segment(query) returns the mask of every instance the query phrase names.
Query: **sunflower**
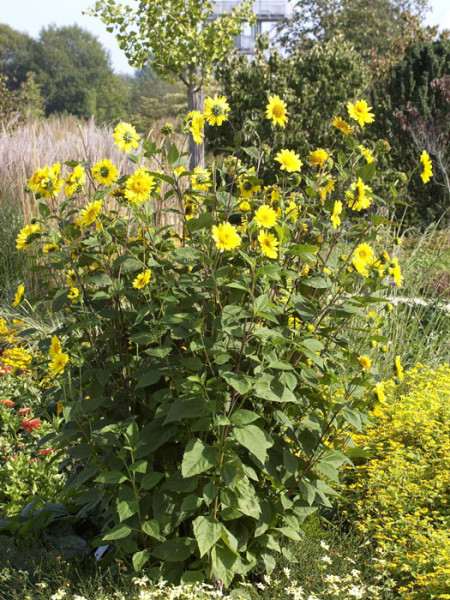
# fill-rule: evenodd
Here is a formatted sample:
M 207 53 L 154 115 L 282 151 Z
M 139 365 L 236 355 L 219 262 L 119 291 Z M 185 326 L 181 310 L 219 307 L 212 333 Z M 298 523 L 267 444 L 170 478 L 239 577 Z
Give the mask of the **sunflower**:
M 364 157 L 366 161 L 367 164 L 373 163 L 374 159 L 370 149 L 362 145 L 359 145 L 358 148 L 360 152 Z
M 428 154 L 425 150 L 423 150 L 420 159 L 420 161 L 423 165 L 423 170 L 421 174 L 421 177 L 424 184 L 428 183 L 430 179 L 433 175 L 432 168 L 432 163 L 430 158 Z
M 346 121 L 339 117 L 335 117 L 333 121 L 333 125 L 343 133 L 346 135 L 349 135 L 353 133 L 353 129 L 352 128 Z
M 227 120 L 230 109 L 225 96 L 221 96 L 215 95 L 214 98 L 209 97 L 205 100 L 204 109 L 204 116 L 208 122 L 209 125 L 214 125 L 221 126 L 223 122 Z
M 396 355 L 395 360 L 395 364 L 397 375 L 400 381 L 403 381 L 404 377 L 403 370 L 404 372 L 404 368 L 401 364 L 401 357 L 400 355 Z
M 277 218 L 277 214 L 274 209 L 267 205 L 263 205 L 258 208 L 259 209 L 255 212 L 254 219 L 258 226 L 259 227 L 271 228 L 276 224 Z
M 194 142 L 198 145 L 203 144 L 204 133 L 203 131 L 205 120 L 204 114 L 199 111 L 190 111 L 186 117 L 186 121 L 188 129 L 193 137 Z
M 288 112 L 286 108 L 286 103 L 277 95 L 267 97 L 269 102 L 266 106 L 266 118 L 270 120 L 271 119 L 275 125 L 279 125 L 284 128 L 288 120 Z
M 360 356 L 359 355 L 358 360 L 361 366 L 365 371 L 369 371 L 372 365 L 372 363 L 371 359 L 367 356 Z
M 56 335 L 52 337 L 49 352 L 50 357 L 54 357 L 58 354 L 62 353 L 62 346 L 60 341 L 58 337 Z
M 389 268 L 389 274 L 393 276 L 394 282 L 397 287 L 401 287 L 403 283 L 403 278 L 400 265 L 398 263 L 398 258 L 394 257 L 391 262 Z
M 212 182 L 210 178 L 210 174 L 208 170 L 198 166 L 194 170 L 194 174 L 190 176 L 191 184 L 193 190 L 200 191 L 208 191 L 208 188 L 212 186 Z
M 354 104 L 350 102 L 347 103 L 347 108 L 350 118 L 358 122 L 361 127 L 374 121 L 374 114 L 370 112 L 372 109 L 372 107 L 368 106 L 366 100 L 359 100 Z
M 146 171 L 144 167 L 136 170 L 127 180 L 125 186 L 125 196 L 129 201 L 138 205 L 149 198 L 151 192 L 155 186 L 155 178 Z
M 292 150 L 283 149 L 276 154 L 275 160 L 279 162 L 281 166 L 281 170 L 285 170 L 288 172 L 299 172 L 303 164 L 300 159 L 299 155 Z
M 79 192 L 86 181 L 86 174 L 84 168 L 80 165 L 76 165 L 72 173 L 69 173 L 65 179 L 65 183 L 64 194 L 67 196 L 71 196 Z
M 39 237 L 41 230 L 40 224 L 31 224 L 22 228 L 18 235 L 16 239 L 16 249 L 23 250 L 29 247 L 33 241 Z
M 135 129 L 135 127 L 130 124 L 125 122 L 120 122 L 114 130 L 113 136 L 115 140 L 114 144 L 118 146 L 119 150 L 129 153 L 133 148 L 137 149 L 139 145 L 138 141 L 140 138 Z
M 323 166 L 326 161 L 327 160 L 329 155 L 328 154 L 325 150 L 320 148 L 310 153 L 310 164 L 314 166 Z
M 248 179 L 243 180 L 238 183 L 239 190 L 240 188 L 241 195 L 244 199 L 248 199 L 252 197 L 254 193 L 255 193 L 261 190 L 261 185 L 254 183 Z
M 372 200 L 372 190 L 369 186 L 365 185 L 361 178 L 358 178 L 357 182 L 352 183 L 349 190 L 347 190 L 346 194 L 346 198 L 348 202 L 349 207 L 353 210 L 360 211 L 370 207 Z
M 275 236 L 273 234 L 269 233 L 265 230 L 262 230 L 258 236 L 258 240 L 260 244 L 262 250 L 265 255 L 272 259 L 277 259 L 277 247 L 279 243 Z
M 374 256 L 374 252 L 372 248 L 366 243 L 361 243 L 356 249 L 353 254 L 352 259 L 352 263 L 358 273 L 365 277 L 369 275 L 367 268 L 372 263 Z
M 14 300 L 12 304 L 12 306 L 16 307 L 17 306 L 22 302 L 24 295 L 24 287 L 21 283 L 17 288 L 17 292 L 15 294 Z
M 212 236 L 218 250 L 231 250 L 240 246 L 241 242 L 241 239 L 235 227 L 227 222 L 225 222 L 218 225 L 219 226 L 214 225 L 212 229 Z
M 66 365 L 70 357 L 66 354 L 61 352 L 54 355 L 49 365 L 50 374 L 54 376 L 61 375 L 64 371 Z
M 332 214 L 331 217 L 331 221 L 335 230 L 336 230 L 341 223 L 341 220 L 339 215 L 342 213 L 343 206 L 342 202 L 338 200 L 339 201 L 335 201 Z
M 76 223 L 80 228 L 88 226 L 94 222 L 101 211 L 102 205 L 102 200 L 98 200 L 89 204 L 83 209 L 81 211 L 81 216 L 77 219 Z
M 377 398 L 379 402 L 385 402 L 386 398 L 384 386 L 384 382 L 377 382 L 375 385 L 375 391 Z
M 134 288 L 139 290 L 142 289 L 149 283 L 151 275 L 151 271 L 152 270 L 148 269 L 137 275 L 132 284 Z
M 118 177 L 118 171 L 116 167 L 112 164 L 110 159 L 103 159 L 91 168 L 92 175 L 95 181 L 108 187 L 117 181 Z

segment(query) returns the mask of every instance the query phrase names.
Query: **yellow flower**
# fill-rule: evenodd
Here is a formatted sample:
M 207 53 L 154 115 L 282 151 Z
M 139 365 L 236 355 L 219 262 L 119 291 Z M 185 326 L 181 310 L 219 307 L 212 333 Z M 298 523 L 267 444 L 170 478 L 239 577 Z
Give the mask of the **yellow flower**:
M 343 206 L 342 202 L 338 200 L 339 201 L 335 201 L 332 214 L 331 217 L 331 221 L 335 230 L 337 227 L 341 224 L 341 220 L 339 216 L 342 212 Z
M 93 166 L 91 170 L 92 176 L 95 181 L 108 187 L 117 181 L 118 177 L 118 171 L 116 167 L 112 164 L 111 160 L 107 159 L 103 159 Z
M 204 111 L 204 115 L 207 120 L 209 125 L 214 125 L 221 126 L 223 122 L 228 119 L 228 115 L 230 108 L 226 100 L 225 96 L 221 96 L 215 95 L 214 98 L 209 97 L 205 100 Z
M 155 178 L 147 172 L 145 168 L 141 168 L 136 170 L 127 180 L 125 186 L 125 196 L 129 201 L 138 205 L 149 198 L 150 194 L 154 187 Z
M 67 296 L 68 299 L 72 300 L 73 303 L 75 303 L 77 298 L 78 298 L 79 294 L 80 293 L 78 288 L 76 287 L 71 287 L 70 290 L 69 294 Z
M 347 190 L 346 194 L 346 198 L 348 202 L 349 207 L 353 210 L 360 211 L 370 207 L 372 200 L 372 190 L 369 186 L 365 185 L 361 178 L 358 178 L 357 182 L 352 183 L 349 190 Z
M 335 117 L 333 121 L 333 125 L 346 135 L 349 135 L 353 133 L 353 129 L 352 128 L 346 121 L 339 117 Z
M 181 165 L 181 166 L 178 167 L 174 169 L 174 173 L 179 177 L 182 176 L 180 175 L 186 171 L 185 167 Z
M 60 248 L 58 245 L 49 243 L 44 245 L 42 250 L 44 255 L 52 252 L 60 250 Z
M 377 382 L 375 385 L 375 392 L 377 396 L 378 401 L 380 402 L 384 402 L 386 401 L 386 397 L 385 393 L 384 384 L 383 382 Z
M 430 179 L 433 175 L 432 168 L 432 163 L 430 158 L 428 154 L 425 150 L 423 150 L 420 159 L 420 161 L 423 165 L 423 170 L 421 174 L 421 177 L 424 184 L 428 183 Z
M 91 224 L 96 220 L 101 210 L 102 206 L 102 200 L 98 200 L 89 204 L 83 209 L 81 211 L 81 215 L 76 222 L 78 226 L 82 228 Z
M 363 146 L 364 145 L 359 145 L 358 148 L 359 150 L 366 160 L 366 163 L 369 164 L 373 162 L 374 160 L 374 158 L 372 154 L 370 149 Z
M 241 245 L 241 239 L 235 227 L 227 222 L 225 222 L 218 225 L 219 226 L 214 225 L 212 229 L 212 236 L 218 250 L 231 250 Z
M 193 218 L 195 213 L 195 205 L 191 202 L 185 202 L 184 205 L 184 215 L 186 220 L 189 220 Z
M 391 262 L 390 266 L 389 267 L 389 274 L 391 274 L 397 287 L 401 287 L 403 283 L 403 277 L 401 271 L 400 265 L 398 263 L 398 258 L 394 257 Z
M 286 209 L 286 218 L 293 222 L 296 222 L 298 218 L 298 209 L 296 204 L 294 201 L 290 201 L 290 203 Z
M 273 227 L 276 223 L 277 219 L 277 215 L 274 209 L 267 205 L 261 205 L 255 213 L 254 218 L 255 222 L 257 223 L 258 227 L 264 227 L 269 228 Z
M 374 253 L 371 247 L 365 243 L 361 243 L 356 249 L 353 254 L 352 259 L 352 263 L 355 268 L 357 272 L 366 277 L 370 274 L 367 269 L 367 266 L 371 264 L 374 256 Z
M 405 370 L 401 364 L 401 357 L 400 355 L 396 355 L 395 360 L 395 364 L 397 375 L 401 382 L 402 380 L 403 382 L 404 376 L 403 371 Z
M 327 178 L 327 181 L 325 185 L 318 188 L 320 193 L 320 200 L 323 205 L 328 194 L 330 194 L 335 188 L 335 184 L 337 180 L 331 178 Z
M 288 114 L 285 102 L 277 95 L 267 97 L 269 102 L 266 106 L 266 118 L 270 120 L 271 119 L 275 125 L 279 125 L 284 128 L 288 120 Z
M 247 179 L 238 183 L 238 186 L 241 192 L 241 196 L 246 199 L 250 198 L 254 195 L 253 194 L 261 190 L 261 186 L 252 182 L 252 181 Z
M 275 236 L 269 233 L 265 230 L 262 230 L 258 236 L 258 240 L 260 244 L 262 250 L 266 256 L 273 259 L 277 259 L 277 247 L 279 243 Z
M 52 358 L 57 355 L 62 353 L 62 346 L 60 341 L 56 335 L 52 336 L 51 343 L 49 351 L 49 354 Z
M 73 172 L 68 174 L 65 180 L 65 185 L 64 192 L 66 196 L 71 196 L 76 193 L 80 191 L 81 187 L 85 184 L 86 180 L 86 175 L 85 171 L 81 165 L 76 165 Z
M 55 163 L 52 167 L 46 166 L 42 169 L 39 169 L 33 174 L 28 183 L 28 187 L 35 192 L 47 198 L 53 198 L 60 193 L 64 184 L 64 179 L 60 178 L 60 163 Z
M 35 239 L 40 236 L 41 228 L 39 224 L 32 224 L 28 225 L 21 229 L 16 239 L 16 248 L 22 250 L 28 248 Z
M 210 174 L 208 170 L 198 166 L 194 170 L 194 174 L 190 176 L 191 184 L 193 190 L 202 191 L 206 191 L 212 186 L 212 182 L 210 178 Z
M 65 276 L 67 285 L 71 287 L 76 285 L 76 283 L 74 277 L 76 277 L 76 273 L 75 270 L 71 269 L 70 269 Z
M 250 204 L 247 200 L 243 200 L 239 205 L 239 209 L 244 212 L 246 212 L 250 210 L 251 209 L 251 205 Z
M 327 152 L 323 149 L 317 149 L 316 151 L 312 152 L 310 152 L 310 161 L 311 165 L 315 166 L 316 165 L 321 166 L 325 163 L 329 156 Z
M 17 306 L 22 302 L 24 295 L 24 287 L 21 283 L 17 288 L 17 292 L 15 294 L 14 300 L 12 304 L 13 307 Z
M 347 103 L 347 107 L 350 118 L 351 118 L 358 122 L 362 128 L 367 123 L 372 123 L 374 120 L 374 114 L 370 112 L 373 108 L 368 106 L 366 100 L 359 100 L 354 104 L 350 102 Z
M 372 365 L 372 363 L 371 359 L 367 356 L 359 356 L 358 359 L 362 368 L 366 371 L 369 371 Z
M 204 126 L 205 118 L 202 112 L 198 111 L 190 111 L 186 117 L 188 129 L 192 135 L 194 142 L 198 145 L 203 143 L 204 134 L 203 130 Z
M 137 275 L 132 284 L 132 286 L 136 289 L 142 289 L 149 283 L 151 275 L 151 271 L 152 270 L 148 269 L 143 272 Z
M 138 141 L 140 138 L 135 129 L 135 127 L 130 124 L 125 122 L 121 122 L 115 127 L 113 136 L 115 139 L 115 144 L 119 149 L 120 151 L 131 152 L 133 148 L 138 148 Z
M 288 172 L 299 172 L 303 164 L 300 159 L 299 155 L 292 150 L 283 149 L 276 154 L 275 160 L 279 162 L 281 166 L 281 170 L 285 170 Z
M 49 365 L 50 374 L 54 376 L 61 375 L 64 371 L 66 365 L 69 359 L 68 355 L 64 353 L 58 353 L 53 356 L 51 361 Z

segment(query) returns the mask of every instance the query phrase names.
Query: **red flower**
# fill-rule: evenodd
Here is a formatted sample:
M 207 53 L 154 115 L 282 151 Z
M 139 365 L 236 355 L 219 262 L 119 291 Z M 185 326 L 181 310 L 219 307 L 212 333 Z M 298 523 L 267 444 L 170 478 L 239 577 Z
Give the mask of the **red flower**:
M 5 366 L 3 367 L 5 371 L 10 372 L 12 369 L 12 367 L 8 365 L 9 366 Z
M 32 411 L 32 408 L 23 408 L 18 411 L 18 415 L 22 416 L 28 414 Z
M 54 449 L 50 448 L 49 449 L 45 449 L 41 450 L 40 454 L 44 456 L 49 454 L 55 451 Z
M 22 428 L 26 431 L 32 431 L 35 429 L 39 429 L 40 427 L 40 422 L 39 418 L 35 418 L 33 419 L 23 419 L 22 422 Z
M 7 406 L 10 407 L 14 406 L 15 403 L 12 401 L 8 399 L 2 399 L 1 402 Z

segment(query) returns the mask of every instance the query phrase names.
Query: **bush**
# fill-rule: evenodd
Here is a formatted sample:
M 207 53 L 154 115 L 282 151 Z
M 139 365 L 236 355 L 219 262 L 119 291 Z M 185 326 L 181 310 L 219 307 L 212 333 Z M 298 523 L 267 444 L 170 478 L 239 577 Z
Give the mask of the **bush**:
M 72 472 L 68 486 L 80 518 L 95 514 L 102 530 L 95 543 L 113 545 L 118 556 L 131 557 L 135 571 L 145 568 L 148 577 L 186 583 L 205 580 L 228 586 L 259 564 L 269 571 L 275 566 L 274 553 L 291 557 L 284 540 L 299 540 L 300 523 L 321 506 L 330 506 L 340 466 L 348 460 L 333 444 L 342 428 L 363 426 L 364 394 L 372 389 L 378 372 L 370 356 L 371 340 L 383 341 L 367 314 L 376 302 L 385 303 L 379 291 L 390 288 L 391 276 L 399 286 L 402 279 L 398 262 L 368 245 L 386 220 L 375 212 L 386 208 L 393 199 L 376 198 L 367 184 L 375 175 L 375 163 L 361 164 L 359 130 L 371 117 L 362 101 L 358 106 L 362 113 L 355 137 L 338 134 L 334 162 L 322 148 L 311 154 L 300 178 L 301 160 L 295 152 L 284 148 L 274 157 L 278 167 L 278 186 L 266 187 L 257 170 L 246 169 L 234 155 L 208 169 L 185 171 L 188 155 L 169 142 L 142 141 L 131 126 L 122 122 L 113 134 L 120 149 L 128 152 L 136 171 L 129 175 L 120 174 L 110 162 L 70 162 L 64 175 L 58 164 L 37 170 L 27 185 L 35 193 L 40 217 L 18 235 L 18 247 L 33 247 L 39 259 L 45 297 L 39 298 L 39 307 L 61 317 L 62 324 L 39 344 L 46 400 L 61 403 L 64 427 L 51 443 L 64 451 Z M 207 99 L 205 115 L 212 124 L 227 117 L 229 108 L 224 98 Z M 176 200 L 177 227 L 158 225 L 170 199 Z M 340 237 L 352 244 L 346 257 L 335 252 Z M 202 115 L 193 116 L 188 128 L 200 137 Z M 345 219 L 351 209 L 356 216 L 366 209 L 365 218 Z M 159 170 L 149 170 L 149 161 L 157 162 Z M 246 151 L 254 155 L 262 149 L 253 147 Z
M 427 600 L 431 598 L 445 598 L 448 591 L 448 570 L 450 550 L 448 499 L 450 412 L 450 388 L 449 365 L 445 364 L 435 370 L 431 370 L 419 364 L 405 375 L 402 382 L 396 386 L 392 381 L 386 389 L 387 398 L 380 401 L 373 411 L 372 423 L 363 434 L 356 435 L 353 439 L 357 449 L 369 455 L 369 460 L 358 466 L 356 472 L 350 475 L 345 495 L 351 513 L 363 535 L 372 537 L 379 549 L 378 570 L 389 573 L 397 582 L 398 593 L 406 600 Z

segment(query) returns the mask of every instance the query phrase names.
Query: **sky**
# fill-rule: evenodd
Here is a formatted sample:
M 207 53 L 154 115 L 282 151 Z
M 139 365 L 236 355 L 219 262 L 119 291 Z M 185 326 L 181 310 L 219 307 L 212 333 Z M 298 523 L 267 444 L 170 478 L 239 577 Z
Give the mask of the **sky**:
M 106 27 L 99 18 L 81 14 L 94 4 L 95 0 L 0 0 L 0 23 L 8 25 L 14 29 L 27 34 L 36 39 L 41 29 L 52 24 L 57 26 L 72 25 L 76 24 L 94 34 L 110 53 L 113 67 L 116 73 L 132 73 L 133 69 L 129 66 L 124 53 L 120 50 L 113 34 L 107 32 Z M 432 10 L 425 19 L 428 24 L 450 29 L 450 5 L 449 0 L 428 0 Z

